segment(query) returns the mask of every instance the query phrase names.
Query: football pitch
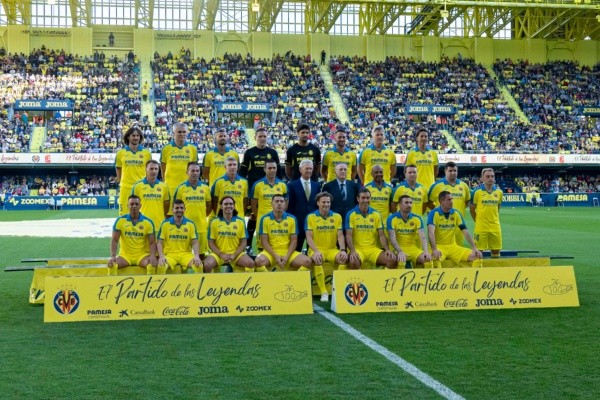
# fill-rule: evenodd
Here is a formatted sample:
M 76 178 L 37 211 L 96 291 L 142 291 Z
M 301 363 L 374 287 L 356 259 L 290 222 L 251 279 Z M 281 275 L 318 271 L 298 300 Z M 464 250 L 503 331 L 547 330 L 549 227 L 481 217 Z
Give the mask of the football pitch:
M 501 212 L 505 249 L 539 250 L 541 255 L 574 255 L 575 260 L 554 260 L 552 265 L 574 265 L 581 307 L 575 308 L 426 312 L 337 315 L 330 313 L 328 304 L 317 302 L 317 313 L 307 316 L 181 319 L 51 324 L 43 324 L 43 308 L 27 303 L 32 272 L 0 272 L 0 333 L 3 341 L 0 351 L 0 364 L 4 372 L 0 384 L 2 398 L 51 398 L 306 399 L 440 399 L 600 399 L 600 295 L 600 269 L 598 258 L 600 231 L 600 208 L 504 208 Z M 109 239 L 87 238 L 45 238 L 0 236 L 0 267 L 19 265 L 22 258 L 109 256 Z M 115 217 L 115 211 L 91 211 L 0 212 L 0 221 Z

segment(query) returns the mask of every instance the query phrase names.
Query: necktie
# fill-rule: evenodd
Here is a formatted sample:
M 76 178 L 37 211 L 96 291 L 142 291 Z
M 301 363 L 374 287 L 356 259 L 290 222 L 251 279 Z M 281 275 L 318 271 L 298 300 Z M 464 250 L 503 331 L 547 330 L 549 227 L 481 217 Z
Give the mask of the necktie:
M 340 185 L 340 191 L 342 196 L 342 200 L 344 201 L 346 200 L 346 196 L 345 185 L 346 184 L 342 183 Z
M 310 194 L 310 190 L 309 183 L 308 181 L 304 181 L 304 190 L 306 197 L 307 201 L 309 200 Z

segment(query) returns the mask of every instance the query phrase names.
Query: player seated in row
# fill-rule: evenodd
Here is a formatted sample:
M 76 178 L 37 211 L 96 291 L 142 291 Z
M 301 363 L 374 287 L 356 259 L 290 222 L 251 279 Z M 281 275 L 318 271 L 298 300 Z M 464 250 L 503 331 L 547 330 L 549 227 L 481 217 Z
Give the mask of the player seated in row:
M 423 221 L 420 216 L 412 213 L 413 199 L 408 195 L 401 195 L 398 202 L 400 209 L 401 210 L 389 216 L 387 222 L 387 227 L 391 244 L 396 251 L 397 268 L 406 268 L 406 264 L 410 262 L 413 268 L 418 267 L 432 268 L 432 258 L 428 251 L 428 242 L 425 233 Z M 420 248 L 415 244 L 420 243 Z
M 140 213 L 141 205 L 141 201 L 139 197 L 135 195 L 129 195 L 127 206 L 129 213 L 117 218 L 113 226 L 110 248 L 111 257 L 108 261 L 108 275 L 117 275 L 118 269 L 124 268 L 130 266 L 138 266 L 144 268 L 148 267 L 148 274 L 157 268 L 156 250 L 155 229 L 152 221 Z
M 435 208 L 429 213 L 428 220 L 428 228 L 429 238 L 432 250 L 433 268 L 441 268 L 442 264 L 445 259 L 452 261 L 459 266 L 461 262 L 469 262 L 473 266 L 481 267 L 483 255 L 478 249 L 467 229 L 464 219 L 460 212 L 453 208 L 453 198 L 451 193 L 447 191 L 442 191 L 438 196 L 440 206 Z M 460 245 L 456 242 L 455 231 L 457 228 L 461 230 L 471 249 L 466 248 Z
M 346 269 L 348 258 L 342 226 L 342 218 L 340 214 L 333 212 L 330 208 L 333 197 L 330 193 L 324 192 L 316 194 L 316 201 L 318 209 L 307 216 L 305 223 L 306 239 L 308 247 L 308 255 L 311 259 L 315 268 L 323 268 L 324 262 L 329 262 L 334 264 L 334 269 Z M 329 301 L 328 293 L 324 292 L 321 296 L 321 301 Z
M 220 209 L 216 218 L 211 221 L 208 234 L 209 235 L 208 244 L 211 252 L 206 258 L 204 262 L 204 272 L 210 272 L 217 271 L 223 264 L 230 264 L 234 272 L 253 272 L 255 268 L 254 260 L 245 253 L 248 235 L 244 219 L 238 216 L 238 212 L 235 208 L 235 200 L 230 196 L 224 196 L 220 202 Z M 266 268 L 263 267 L 262 271 L 266 272 Z
M 192 268 L 197 273 L 203 273 L 203 265 L 200 257 L 198 237 L 195 225 L 192 221 L 184 217 L 185 205 L 182 200 L 178 199 L 173 202 L 173 216 L 163 221 L 160 227 L 157 246 L 158 254 L 158 263 L 157 272 L 164 275 L 168 270 L 175 271 L 177 264 L 181 267 L 181 272 L 186 273 L 188 268 Z
M 351 269 L 372 269 L 379 265 L 392 269 L 396 268 L 397 263 L 396 258 L 393 252 L 389 250 L 388 243 L 384 232 L 384 228 L 381 214 L 370 207 L 371 192 L 367 189 L 363 188 L 358 191 L 357 201 L 359 205 L 349 211 L 345 219 L 345 223 L 344 227 L 346 231 L 345 235 L 347 246 L 349 250 L 349 262 L 348 267 Z
M 259 223 L 259 235 L 263 251 L 256 257 L 255 264 L 257 269 L 264 267 L 268 269 L 308 271 L 312 269 L 321 295 L 328 293 L 324 281 L 324 273 L 322 265 L 313 266 L 312 259 L 296 250 L 298 231 L 297 220 L 293 215 L 285 212 L 286 206 L 286 200 L 283 195 L 275 194 L 271 199 L 273 211 L 262 217 Z

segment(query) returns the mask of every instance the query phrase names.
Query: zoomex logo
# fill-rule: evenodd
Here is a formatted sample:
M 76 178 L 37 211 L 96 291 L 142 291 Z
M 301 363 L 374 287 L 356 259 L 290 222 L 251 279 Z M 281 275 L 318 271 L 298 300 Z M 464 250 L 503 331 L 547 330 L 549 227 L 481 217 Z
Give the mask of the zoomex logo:
M 80 300 L 78 294 L 74 290 L 68 289 L 64 289 L 59 291 L 58 291 L 54 297 L 53 302 L 54 307 L 57 312 L 64 315 L 68 315 L 74 313 L 78 308 L 80 304 Z
M 360 306 L 365 304 L 368 298 L 368 291 L 365 285 L 361 282 L 352 282 L 347 285 L 344 291 L 344 295 L 349 304 L 356 306 Z

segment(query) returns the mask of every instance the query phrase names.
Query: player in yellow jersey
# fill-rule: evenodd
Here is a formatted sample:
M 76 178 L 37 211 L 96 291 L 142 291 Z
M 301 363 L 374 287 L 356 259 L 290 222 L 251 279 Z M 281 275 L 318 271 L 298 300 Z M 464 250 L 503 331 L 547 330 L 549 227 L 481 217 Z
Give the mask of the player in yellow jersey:
M 328 292 L 324 280 L 323 268 L 313 268 L 312 259 L 296 250 L 298 231 L 297 220 L 293 215 L 285 212 L 286 204 L 286 199 L 281 195 L 277 194 L 272 196 L 272 205 L 273 211 L 262 217 L 259 223 L 259 234 L 263 250 L 256 258 L 255 262 L 256 268 L 266 267 L 268 269 L 309 271 L 312 269 L 321 295 Z
M 151 220 L 147 218 L 140 213 L 141 202 L 139 196 L 131 195 L 128 199 L 128 207 L 129 213 L 117 218 L 113 226 L 112 237 L 110 247 L 111 256 L 108 262 L 109 275 L 117 275 L 117 270 L 131 265 L 136 265 L 144 268 L 148 267 L 148 273 L 152 273 L 157 265 L 156 251 L 155 230 L 154 226 Z
M 145 171 L 146 163 L 153 158 L 148 149 L 143 148 L 142 144 L 144 138 L 142 130 L 139 127 L 135 126 L 128 129 L 123 138 L 124 147 L 117 152 L 115 160 L 116 176 L 116 181 L 119 185 L 119 197 L 118 201 L 119 209 L 119 215 L 125 215 L 128 211 L 128 199 L 134 184 L 145 177 Z
M 203 159 L 203 178 L 207 181 L 209 186 L 212 187 L 216 180 L 223 176 L 226 173 L 225 162 L 228 157 L 234 157 L 239 162 L 239 155 L 235 150 L 227 145 L 228 136 L 225 129 L 221 127 L 216 134 L 216 146 L 207 152 L 206 153 Z
M 198 162 L 198 155 L 196 145 L 186 141 L 188 130 L 187 126 L 183 123 L 175 123 L 173 126 L 173 140 L 163 147 L 160 158 L 161 175 L 168 187 L 172 198 L 177 187 L 187 180 L 187 166 L 189 162 Z
M 373 166 L 377 164 L 382 166 L 384 173 L 384 180 L 390 183 L 396 174 L 396 157 L 394 151 L 387 148 L 384 144 L 384 139 L 385 135 L 383 126 L 376 126 L 372 131 L 372 144 L 363 150 L 360 154 L 358 164 L 358 174 L 360 179 L 363 184 L 369 183 L 372 179 L 370 175 Z
M 311 257 L 315 271 L 319 268 L 322 269 L 325 262 L 330 262 L 334 263 L 334 269 L 346 269 L 346 265 L 348 258 L 342 226 L 342 219 L 341 215 L 330 210 L 330 208 L 333 197 L 330 193 L 322 192 L 316 195 L 317 210 L 307 215 L 305 224 L 306 238 L 308 249 L 308 256 Z M 329 301 L 329 296 L 327 292 L 321 294 L 321 301 Z
M 502 202 L 503 194 L 501 189 L 495 185 L 495 171 L 491 168 L 486 168 L 482 170 L 481 178 L 483 183 L 474 190 L 470 207 L 470 212 L 472 217 L 475 222 L 474 235 L 478 248 L 491 251 L 491 256 L 495 258 L 499 257 L 502 246 L 502 234 L 499 216 L 499 212 Z
M 221 199 L 227 196 L 234 198 L 239 216 L 244 216 L 248 205 L 248 181 L 238 175 L 238 162 L 236 158 L 232 157 L 228 157 L 226 160 L 226 174 L 216 180 L 211 188 L 212 208 L 215 213 L 219 212 Z
M 427 196 L 427 192 L 423 185 L 417 183 L 417 167 L 414 165 L 405 165 L 404 170 L 405 180 L 399 183 L 394 189 L 390 206 L 390 212 L 394 213 L 400 210 L 399 203 L 399 198 L 403 195 L 409 195 L 413 200 L 412 212 L 420 217 L 424 216 L 426 209 L 426 204 L 428 203 Z
M 447 191 L 442 191 L 438 198 L 440 206 L 433 209 L 428 216 L 428 226 L 429 240 L 432 248 L 433 268 L 440 268 L 442 261 L 447 259 L 452 261 L 459 266 L 461 262 L 470 262 L 474 266 L 481 266 L 482 254 L 478 249 L 467 229 L 464 219 L 458 211 L 453 208 L 453 201 L 452 194 Z M 455 231 L 457 227 L 463 232 L 464 237 L 472 248 L 470 249 L 461 246 L 456 242 Z
M 425 232 L 422 218 L 411 212 L 413 201 L 411 197 L 407 195 L 402 195 L 399 200 L 400 207 L 400 211 L 389 216 L 387 224 L 391 246 L 396 250 L 396 257 L 399 268 L 405 268 L 407 261 L 411 263 L 413 268 L 418 266 L 430 268 L 433 266 L 431 262 L 432 258 L 428 251 L 428 243 Z M 415 245 L 416 241 L 420 243 L 420 248 Z
M 396 268 L 396 257 L 389 249 L 387 240 L 384 231 L 383 221 L 381 215 L 369 206 L 371 195 L 368 189 L 362 188 L 358 192 L 357 200 L 359 205 L 347 213 L 344 223 L 346 243 L 349 250 L 349 269 L 364 269 L 373 268 L 381 264 L 387 268 Z M 380 243 L 383 249 L 379 247 Z
M 453 162 L 447 162 L 444 168 L 445 178 L 437 181 L 430 188 L 428 195 L 429 202 L 433 205 L 431 208 L 439 206 L 438 196 L 443 190 L 452 193 L 453 201 L 453 208 L 459 211 L 463 218 L 466 217 L 466 212 L 471 196 L 469 186 L 465 183 L 457 178 L 458 174 L 458 166 Z M 463 243 L 463 235 L 459 228 L 456 231 L 456 240 L 458 244 Z
M 165 220 L 160 227 L 157 246 L 158 254 L 158 263 L 157 272 L 164 275 L 169 270 L 173 271 L 177 265 L 181 266 L 182 272 L 186 273 L 188 268 L 192 268 L 197 273 L 203 273 L 203 266 L 200 256 L 197 231 L 194 223 L 190 220 L 184 217 L 185 209 L 185 205 L 182 200 L 177 199 L 173 203 L 173 216 Z
M 135 184 L 132 190 L 132 194 L 140 197 L 142 205 L 141 208 L 141 213 L 151 220 L 154 224 L 155 228 L 160 226 L 168 213 L 170 199 L 169 190 L 166 184 L 157 178 L 159 170 L 159 163 L 154 160 L 150 160 L 146 165 L 146 177 Z
M 384 169 L 379 165 L 377 164 L 372 167 L 371 173 L 373 180 L 364 186 L 366 188 L 371 192 L 370 206 L 380 213 L 382 217 L 382 221 L 386 221 L 390 214 L 390 202 L 392 198 L 393 188 L 389 183 L 384 181 Z
M 338 128 L 335 135 L 335 146 L 333 149 L 326 151 L 323 157 L 322 169 L 321 172 L 325 182 L 329 182 L 336 179 L 336 174 L 335 169 L 336 165 L 342 163 L 346 165 L 350 174 L 350 179 L 354 179 L 357 173 L 357 156 L 355 152 L 346 147 L 347 137 L 347 133 L 342 128 Z
M 237 215 L 235 208 L 235 202 L 233 198 L 226 196 L 221 201 L 221 209 L 216 217 L 211 222 L 209 232 L 209 245 L 211 252 L 204 261 L 204 272 L 211 272 L 217 270 L 224 264 L 230 264 L 234 272 L 253 272 L 255 268 L 254 260 L 249 256 L 245 252 L 247 240 L 247 233 L 245 221 Z M 261 272 L 267 272 L 266 268 L 262 268 Z
M 265 177 L 257 181 L 250 190 L 249 196 L 251 204 L 251 219 L 254 218 L 258 221 L 265 215 L 272 211 L 271 199 L 274 194 L 283 194 L 287 199 L 287 185 L 281 180 L 277 178 L 277 171 L 278 165 L 275 160 L 270 159 L 265 161 L 264 165 Z
M 188 180 L 181 184 L 175 191 L 174 200 L 179 199 L 184 201 L 186 209 L 185 214 L 186 218 L 192 220 L 196 226 L 201 257 L 208 252 L 208 238 L 207 240 L 208 224 L 207 217 L 212 209 L 212 203 L 209 186 L 199 180 L 200 176 L 200 165 L 196 162 L 189 162 L 187 170 Z
M 417 130 L 415 137 L 417 144 L 415 148 L 409 151 L 406 158 L 405 165 L 416 165 L 417 169 L 417 182 L 423 185 L 427 192 L 435 181 L 439 171 L 437 152 L 430 148 L 427 143 L 428 143 L 429 134 L 426 128 L 421 128 Z

